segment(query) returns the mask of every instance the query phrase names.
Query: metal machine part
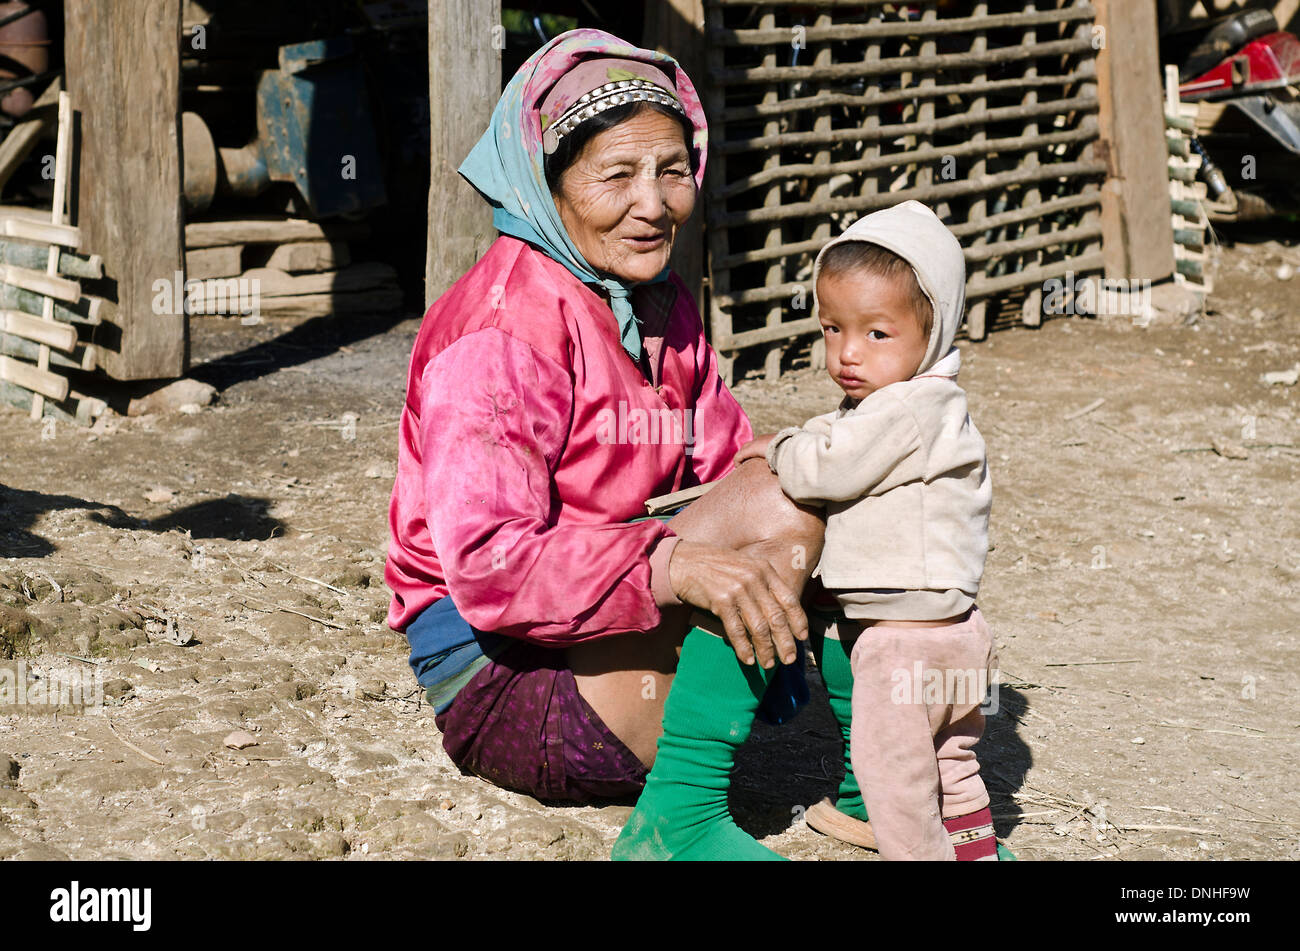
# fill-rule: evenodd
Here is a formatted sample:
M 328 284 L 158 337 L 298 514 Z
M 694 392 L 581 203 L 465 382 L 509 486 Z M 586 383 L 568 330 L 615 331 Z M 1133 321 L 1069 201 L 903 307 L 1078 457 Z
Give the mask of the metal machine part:
M 206 124 L 194 113 L 183 114 L 186 207 L 193 213 L 207 209 L 217 193 L 253 198 L 275 182 L 292 182 L 313 219 L 358 213 L 386 203 L 382 166 L 371 121 L 364 74 L 354 56 L 351 38 L 341 37 L 280 47 L 280 69 L 264 71 L 257 86 L 257 136 L 241 148 L 215 148 Z
M 1278 143 L 1293 154 L 1300 156 L 1300 104 L 1294 101 L 1284 102 L 1272 96 L 1257 95 L 1232 99 L 1230 104 L 1252 119 Z

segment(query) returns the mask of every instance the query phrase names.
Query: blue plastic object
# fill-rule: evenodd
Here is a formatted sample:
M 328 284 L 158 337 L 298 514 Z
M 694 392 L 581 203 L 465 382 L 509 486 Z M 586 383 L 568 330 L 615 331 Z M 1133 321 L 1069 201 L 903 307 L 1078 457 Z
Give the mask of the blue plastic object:
M 804 641 L 797 641 L 797 658 L 792 665 L 780 665 L 762 698 L 757 714 L 764 722 L 774 725 L 780 725 L 792 719 L 810 700 L 810 692 L 805 678 L 806 648 Z

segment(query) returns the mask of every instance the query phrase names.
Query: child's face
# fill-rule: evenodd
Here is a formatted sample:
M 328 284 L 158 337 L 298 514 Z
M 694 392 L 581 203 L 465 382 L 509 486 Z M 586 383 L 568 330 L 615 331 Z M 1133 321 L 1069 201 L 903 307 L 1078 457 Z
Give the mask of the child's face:
M 817 285 L 819 316 L 825 339 L 828 372 L 849 397 L 860 399 L 889 384 L 907 380 L 916 374 L 924 358 L 928 343 L 922 319 L 914 314 L 904 282 L 868 272 L 847 271 L 831 276 L 821 276 Z

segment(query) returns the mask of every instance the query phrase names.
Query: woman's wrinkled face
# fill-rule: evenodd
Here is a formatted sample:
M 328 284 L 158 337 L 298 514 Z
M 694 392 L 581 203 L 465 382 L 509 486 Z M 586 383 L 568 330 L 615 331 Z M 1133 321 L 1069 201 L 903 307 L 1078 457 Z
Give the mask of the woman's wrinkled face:
M 592 268 L 632 283 L 650 280 L 666 268 L 677 231 L 692 213 L 696 198 L 696 188 L 681 124 L 658 111 L 646 110 L 593 137 L 563 175 L 553 196 L 563 224 L 574 244 Z

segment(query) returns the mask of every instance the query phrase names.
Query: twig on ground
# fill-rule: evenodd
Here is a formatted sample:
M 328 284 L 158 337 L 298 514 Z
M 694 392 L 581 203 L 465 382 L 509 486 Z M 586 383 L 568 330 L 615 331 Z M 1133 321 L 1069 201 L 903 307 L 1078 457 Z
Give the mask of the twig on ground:
M 118 733 L 112 721 L 108 721 L 108 726 L 111 733 L 124 745 L 146 759 L 160 766 L 167 766 L 166 762 L 150 754 Z
M 1110 660 L 1086 662 L 1067 662 L 1049 663 L 1042 665 L 1045 667 L 1069 667 L 1082 666 L 1105 665 L 1137 663 L 1142 661 L 1139 659 L 1121 659 L 1119 660 Z
M 69 659 L 79 661 L 96 667 L 100 666 L 101 662 L 91 659 L 59 651 L 54 651 L 55 654 Z
M 1215 793 L 1215 797 L 1226 804 L 1247 812 L 1261 819 L 1276 822 L 1276 818 L 1256 811 L 1239 803 L 1234 803 Z M 1300 822 L 1292 821 L 1284 824 L 1296 825 L 1300 825 Z
M 1286 739 L 1287 737 L 1263 733 L 1237 732 L 1170 723 L 1163 721 L 1153 725 L 1164 728 L 1181 729 L 1199 732 L 1247 738 L 1267 738 Z
M 239 571 L 246 581 L 251 581 L 264 588 L 268 586 L 259 579 L 253 576 L 252 571 L 256 569 L 247 568 L 238 562 L 227 552 L 220 553 Z
M 1172 825 L 1123 825 L 1112 823 L 1116 829 L 1123 831 L 1139 831 L 1154 832 L 1171 831 L 1202 835 L 1210 835 L 1222 838 L 1222 833 L 1214 830 Z
M 1067 414 L 1063 417 L 1063 421 L 1070 421 L 1083 416 L 1095 410 L 1104 404 L 1107 400 L 1103 397 L 1095 400 L 1082 408 Z
M 333 585 L 318 579 L 296 573 L 286 567 L 274 562 L 268 562 L 268 563 L 289 575 L 296 578 L 319 585 L 340 594 L 348 594 L 345 591 Z
M 349 630 L 345 625 L 341 625 L 327 619 L 320 618 L 297 610 L 280 605 L 271 604 L 270 602 L 262 602 L 270 605 L 275 610 L 269 610 L 262 608 L 258 608 L 243 601 L 244 606 L 248 607 L 261 613 L 274 613 L 277 611 L 293 614 L 324 625 L 331 628 L 341 630 Z
M 1281 820 L 1262 818 L 1257 819 L 1241 818 L 1216 814 L 1195 813 L 1163 806 L 1136 806 L 1137 809 L 1181 815 L 1193 818 L 1215 819 L 1253 824 L 1268 824 L 1297 826 L 1300 822 L 1289 822 Z

